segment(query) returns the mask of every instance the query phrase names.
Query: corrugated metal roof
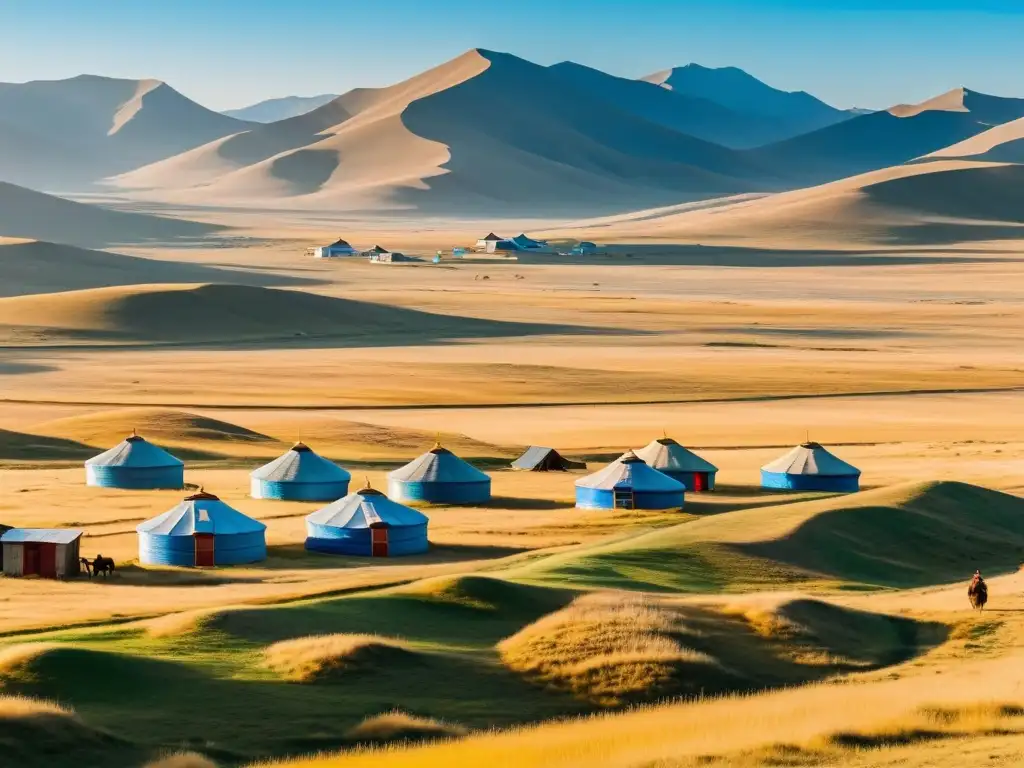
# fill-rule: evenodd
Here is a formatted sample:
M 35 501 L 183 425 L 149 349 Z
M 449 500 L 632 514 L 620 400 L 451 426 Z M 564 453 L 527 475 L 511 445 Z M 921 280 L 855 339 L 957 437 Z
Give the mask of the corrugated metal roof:
M 794 448 L 782 457 L 762 467 L 765 472 L 798 475 L 812 475 L 836 477 L 841 476 L 859 476 L 862 472 L 852 465 L 838 458 L 818 443 L 806 443 Z
M 66 544 L 72 543 L 83 535 L 83 531 L 78 529 L 24 529 L 14 528 L 9 530 L 0 537 L 0 543 L 43 543 Z

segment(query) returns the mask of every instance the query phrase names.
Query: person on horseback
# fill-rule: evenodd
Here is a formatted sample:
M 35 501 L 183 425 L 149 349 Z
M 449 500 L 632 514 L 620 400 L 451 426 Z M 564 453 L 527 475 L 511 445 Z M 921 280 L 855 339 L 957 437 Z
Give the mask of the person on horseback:
M 979 570 L 976 570 L 968 588 L 968 596 L 971 606 L 977 610 L 983 610 L 988 598 L 988 591 L 987 586 Z

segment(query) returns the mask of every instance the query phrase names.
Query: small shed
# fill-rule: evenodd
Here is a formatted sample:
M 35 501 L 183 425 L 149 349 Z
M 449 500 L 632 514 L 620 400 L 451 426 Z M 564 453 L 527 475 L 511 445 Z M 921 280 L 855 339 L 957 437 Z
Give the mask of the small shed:
M 384 494 L 368 486 L 355 492 L 311 514 L 306 518 L 307 538 L 305 544 L 307 550 L 329 554 L 386 557 L 418 554 L 428 551 L 428 518 L 421 512 L 388 499 Z
M 346 495 L 351 477 L 345 469 L 319 455 L 303 442 L 297 442 L 287 453 L 250 473 L 252 498 L 298 501 L 333 501 Z
M 258 562 L 266 559 L 265 524 L 247 516 L 223 502 L 216 496 L 202 490 L 189 496 L 172 509 L 137 526 L 140 562 L 144 564 L 194 567 L 207 567 Z
M 531 446 L 517 459 L 511 465 L 513 470 L 542 472 L 549 471 L 567 471 L 571 469 L 586 469 L 586 463 L 572 461 L 562 456 L 557 450 L 547 447 Z
M 682 483 L 650 467 L 631 451 L 627 451 L 624 455 L 596 473 L 576 481 L 576 506 L 585 509 L 636 509 L 657 510 L 682 508 L 684 504 L 685 489 Z
M 635 453 L 650 466 L 684 484 L 687 491 L 709 491 L 714 490 L 717 467 L 681 445 L 673 439 L 666 436 L 651 443 Z
M 80 541 L 84 531 L 76 529 L 26 529 L 12 528 L 4 533 L 0 539 L 3 554 L 2 561 L 4 575 L 17 577 L 35 575 L 46 578 L 66 578 L 76 576 L 80 573 Z
M 343 239 L 339 238 L 337 241 L 330 245 L 319 247 L 314 249 L 314 256 L 317 258 L 331 258 L 348 256 L 352 256 L 357 253 L 356 249 Z
M 137 490 L 154 489 L 181 489 L 184 485 L 184 465 L 182 461 L 165 450 L 147 441 L 133 430 L 133 434 L 113 448 L 90 459 L 85 462 L 87 486 Z
M 390 473 L 388 477 L 388 496 L 396 501 L 409 502 L 423 502 L 445 504 L 475 504 L 489 501 L 491 494 L 491 478 L 447 449 L 437 445 L 430 451 L 418 457 L 406 465 Z
M 859 469 L 837 457 L 817 442 L 807 442 L 794 448 L 785 455 L 761 468 L 762 487 L 769 489 L 806 490 L 840 492 L 854 492 L 859 490 L 859 481 L 861 473 Z

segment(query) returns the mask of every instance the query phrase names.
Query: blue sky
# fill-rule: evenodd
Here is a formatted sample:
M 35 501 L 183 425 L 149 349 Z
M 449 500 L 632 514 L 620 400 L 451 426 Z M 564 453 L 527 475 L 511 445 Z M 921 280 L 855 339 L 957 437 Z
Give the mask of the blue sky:
M 961 85 L 998 95 L 1024 96 L 1024 0 L 717 0 L 617 0 L 185 0 L 0 0 L 0 81 L 61 78 L 85 72 L 130 78 L 158 77 L 207 106 L 221 110 L 280 95 L 342 92 L 352 87 L 388 85 L 444 61 L 473 46 L 505 51 L 545 64 L 570 59 L 630 78 L 693 61 L 709 66 L 738 65 L 778 88 L 807 90 L 838 106 L 884 107 L 900 101 L 917 101 Z

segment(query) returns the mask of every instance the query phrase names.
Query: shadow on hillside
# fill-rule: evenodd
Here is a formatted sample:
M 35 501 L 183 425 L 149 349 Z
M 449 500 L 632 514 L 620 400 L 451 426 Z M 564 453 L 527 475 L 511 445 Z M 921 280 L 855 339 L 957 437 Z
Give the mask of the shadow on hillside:
M 303 544 L 270 545 L 267 549 L 268 559 L 264 562 L 254 566 L 271 570 L 312 569 L 332 569 L 374 567 L 396 567 L 400 566 L 501 559 L 526 552 L 529 548 L 485 545 L 437 544 L 432 543 L 428 552 L 418 555 L 384 558 L 379 558 L 328 554 L 307 551 Z
M 568 509 L 574 505 L 572 501 L 561 501 L 538 498 L 498 496 L 493 496 L 486 506 L 499 509 L 546 510 Z M 572 476 L 567 475 L 567 479 Z

